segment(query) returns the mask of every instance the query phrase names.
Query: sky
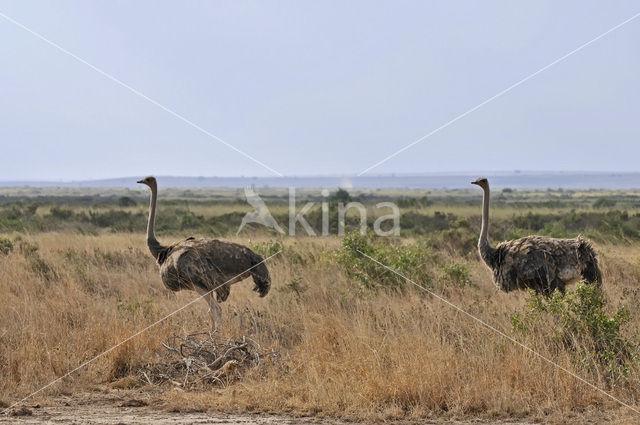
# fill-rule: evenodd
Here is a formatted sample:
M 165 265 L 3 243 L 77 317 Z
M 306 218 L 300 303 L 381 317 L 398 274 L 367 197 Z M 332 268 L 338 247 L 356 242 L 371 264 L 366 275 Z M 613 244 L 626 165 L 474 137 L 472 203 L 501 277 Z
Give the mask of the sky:
M 0 0 L 0 12 L 145 96 L 147 100 L 0 16 L 0 180 L 82 180 L 144 175 L 207 176 L 355 175 L 639 12 L 638 2 L 564 1 L 400 1 L 235 1 L 41 1 L 29 2 Z M 453 172 L 479 170 L 637 171 L 640 154 L 640 16 L 374 169 L 368 174 Z M 267 166 L 257 163 L 211 136 L 215 136 Z

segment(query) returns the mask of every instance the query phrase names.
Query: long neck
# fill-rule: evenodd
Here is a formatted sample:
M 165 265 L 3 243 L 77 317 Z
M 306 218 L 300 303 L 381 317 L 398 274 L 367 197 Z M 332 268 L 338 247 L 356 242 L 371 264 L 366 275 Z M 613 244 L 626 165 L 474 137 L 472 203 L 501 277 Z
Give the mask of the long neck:
M 487 262 L 493 250 L 490 245 L 488 240 L 489 218 L 490 190 L 488 186 L 483 187 L 483 199 L 482 222 L 481 230 L 480 235 L 478 242 L 478 247 L 480 254 L 485 262 Z
M 157 240 L 154 233 L 155 219 L 156 206 L 157 200 L 157 187 L 155 184 L 150 187 L 151 189 L 151 195 L 149 211 L 149 215 L 147 227 L 147 244 L 153 256 L 157 259 L 159 253 L 163 247 Z

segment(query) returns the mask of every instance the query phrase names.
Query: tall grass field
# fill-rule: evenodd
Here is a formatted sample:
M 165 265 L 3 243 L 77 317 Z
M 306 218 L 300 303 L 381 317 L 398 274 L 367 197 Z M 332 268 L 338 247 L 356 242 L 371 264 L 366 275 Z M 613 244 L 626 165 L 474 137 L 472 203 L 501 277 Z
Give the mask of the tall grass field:
M 504 293 L 496 289 L 475 248 L 480 227 L 481 195 L 478 191 L 351 191 L 348 198 L 365 203 L 370 214 L 368 235 L 360 235 L 358 216 L 348 215 L 346 235 L 338 237 L 334 198 L 330 203 L 330 236 L 310 237 L 300 228 L 297 237 L 283 236 L 254 224 L 235 235 L 245 213 L 252 210 L 237 190 L 173 189 L 160 192 L 156 233 L 161 242 L 169 243 L 189 236 L 219 238 L 245 244 L 264 256 L 279 253 L 267 262 L 274 284 L 265 299 L 254 294 L 250 280 L 234 285 L 223 307 L 223 322 L 215 337 L 232 341 L 250 340 L 263 359 L 258 363 L 202 385 L 185 386 L 181 379 L 158 381 L 144 379 L 144 370 L 172 359 L 165 346 L 174 337 L 210 331 L 206 302 L 199 300 L 36 395 L 29 403 L 46 402 L 62 395 L 118 389 L 148 391 L 157 405 L 170 410 L 225 410 L 327 416 L 359 421 L 438 418 L 573 418 L 578 422 L 594 417 L 621 421 L 634 420 L 638 414 L 433 296 L 439 296 L 629 405 L 640 408 L 640 335 L 640 191 L 498 191 L 493 198 L 490 239 L 493 243 L 530 234 L 564 237 L 585 236 L 594 242 L 603 273 L 603 293 L 579 282 L 548 299 L 526 291 Z M 36 189 L 18 189 L 0 191 L 0 402 L 6 407 L 195 299 L 196 292 L 171 292 L 163 287 L 156 264 L 144 243 L 148 196 L 145 191 Z M 400 236 L 378 237 L 370 230 L 376 214 L 388 214 L 375 208 L 377 202 L 394 202 L 401 208 Z M 285 227 L 288 222 L 287 192 L 269 188 L 261 193 L 276 220 Z M 304 190 L 298 202 L 317 201 L 307 217 L 314 229 L 321 229 L 320 191 Z M 363 256 L 362 251 L 419 284 L 423 290 Z

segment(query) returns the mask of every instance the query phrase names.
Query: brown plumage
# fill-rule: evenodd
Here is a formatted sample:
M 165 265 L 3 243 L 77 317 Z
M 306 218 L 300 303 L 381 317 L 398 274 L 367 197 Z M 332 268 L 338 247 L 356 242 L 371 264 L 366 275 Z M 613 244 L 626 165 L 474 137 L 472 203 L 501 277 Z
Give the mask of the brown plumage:
M 482 227 L 478 245 L 480 256 L 488 267 L 492 270 L 494 282 L 499 288 L 507 292 L 512 290 L 530 288 L 544 294 L 549 295 L 556 289 L 563 291 L 568 283 L 581 278 L 590 283 L 601 285 L 602 279 L 596 254 L 589 241 L 581 237 L 570 239 L 558 239 L 535 235 L 500 243 L 495 248 L 491 247 L 488 241 L 489 209 L 490 190 L 488 180 L 483 177 L 471 183 L 481 187 L 484 193 L 483 200 Z
M 226 301 L 230 292 L 230 286 L 251 276 L 255 282 L 254 290 L 263 298 L 269 291 L 271 282 L 268 270 L 261 257 L 246 246 L 212 239 L 191 237 L 168 246 L 161 245 L 154 236 L 155 213 L 157 198 L 157 183 L 154 177 L 150 176 L 137 182 L 149 186 L 151 190 L 150 210 L 147 228 L 147 243 L 150 250 L 160 268 L 160 275 L 165 286 L 172 291 L 178 291 L 184 289 L 197 291 L 209 303 L 211 318 L 215 328 L 221 320 L 221 308 L 218 302 Z M 215 299 L 212 290 L 216 295 Z

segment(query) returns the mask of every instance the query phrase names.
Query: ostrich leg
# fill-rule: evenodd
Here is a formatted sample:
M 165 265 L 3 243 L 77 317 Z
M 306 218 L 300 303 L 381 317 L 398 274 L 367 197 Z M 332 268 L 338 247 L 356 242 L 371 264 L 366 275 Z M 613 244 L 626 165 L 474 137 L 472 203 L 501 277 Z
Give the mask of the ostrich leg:
M 209 312 L 211 317 L 213 330 L 217 332 L 218 326 L 222 320 L 222 309 L 220 305 L 215 298 L 215 294 L 212 292 L 207 295 L 207 301 L 210 306 Z
M 222 316 L 222 310 L 220 304 L 215 300 L 215 296 L 214 291 L 208 291 L 204 289 L 198 287 L 196 290 L 204 299 L 210 307 L 208 312 L 210 316 L 211 324 L 213 330 L 216 331 L 218 326 L 221 322 Z

